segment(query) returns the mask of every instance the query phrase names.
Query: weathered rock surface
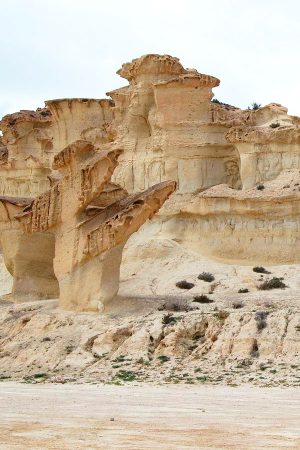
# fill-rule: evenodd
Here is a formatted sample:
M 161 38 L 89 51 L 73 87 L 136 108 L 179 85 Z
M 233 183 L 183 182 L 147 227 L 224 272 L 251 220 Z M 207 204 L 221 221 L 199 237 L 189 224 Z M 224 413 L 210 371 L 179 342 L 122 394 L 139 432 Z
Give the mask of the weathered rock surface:
M 130 380 L 137 381 L 179 383 L 254 383 L 260 385 L 299 385 L 300 351 L 299 265 L 266 267 L 269 274 L 254 273 L 251 266 L 226 265 L 202 259 L 173 242 L 156 240 L 136 246 L 131 243 L 124 252 L 119 296 L 107 305 L 107 309 L 100 315 L 57 310 L 57 301 L 52 300 L 13 305 L 8 302 L 0 302 L 0 320 L 1 338 L 0 342 L 1 376 L 33 382 L 46 381 L 64 382 L 69 381 L 122 383 Z M 283 278 L 287 288 L 267 291 L 258 289 L 262 282 L 273 277 Z M 212 283 L 198 280 L 198 274 L 205 271 L 210 272 L 216 278 Z M 179 289 L 175 284 L 181 280 L 187 280 L 195 286 L 189 290 Z M 199 303 L 193 300 L 204 293 L 212 303 Z M 238 292 L 241 288 L 250 290 L 244 294 Z M 155 264 L 151 263 L 154 254 L 157 259 Z
M 118 382 L 126 377 L 144 380 L 147 376 L 166 381 L 252 381 L 264 384 L 299 384 L 299 266 L 300 118 L 287 115 L 287 108 L 275 103 L 253 110 L 244 110 L 213 100 L 213 91 L 220 83 L 217 78 L 184 68 L 178 59 L 168 55 L 150 54 L 124 64 L 117 73 L 128 81 L 128 85 L 108 93 L 110 99 L 62 99 L 46 101 L 46 108 L 34 111 L 23 111 L 4 117 L 0 123 L 3 134 L 0 141 L 0 241 L 5 263 L 14 278 L 12 292 L 14 299 L 60 298 L 59 306 L 78 311 L 96 311 L 106 305 L 101 316 L 61 311 L 56 300 L 16 305 L 1 301 L 0 333 L 3 376 L 20 377 L 44 373 L 52 380 L 69 378 Z M 261 287 L 263 281 L 272 281 L 272 276 L 285 283 L 286 288 L 263 291 Z M 214 273 L 214 282 L 206 282 L 197 278 L 201 271 Z M 252 266 L 267 265 L 270 273 L 253 274 Z M 182 280 L 191 283 L 190 290 L 182 291 L 175 284 Z M 207 304 L 197 302 L 202 294 L 209 298 Z M 121 266 L 123 247 L 130 235 L 138 230 L 125 247 Z M 177 187 L 173 195 L 164 203 L 174 189 L 174 181 Z M 117 298 L 120 271 L 120 290 Z
M 199 73 L 196 69 L 185 69 L 177 58 L 167 55 L 149 54 L 125 64 L 117 73 L 130 82 L 127 86 L 107 93 L 112 99 L 89 99 L 81 98 L 48 100 L 45 108 L 33 112 L 23 111 L 3 118 L 1 124 L 4 135 L 1 143 L 2 171 L 13 181 L 5 184 L 0 194 L 27 197 L 39 195 L 49 187 L 48 175 L 55 179 L 55 171 L 50 173 L 54 156 L 77 140 L 84 140 L 106 151 L 123 150 L 111 180 L 129 193 L 139 192 L 163 181 L 172 180 L 177 181 L 177 190 L 151 222 L 141 230 L 145 237 L 151 236 L 172 238 L 186 247 L 195 249 L 201 254 L 231 262 L 236 261 L 264 263 L 286 263 L 299 262 L 297 247 L 299 239 L 298 220 L 294 206 L 297 202 L 297 172 L 300 168 L 299 118 L 287 115 L 287 108 L 275 103 L 253 110 L 243 110 L 211 99 L 215 94 L 211 91 L 221 83 L 217 78 Z M 279 205 L 277 193 L 289 185 L 291 170 L 293 174 L 294 187 Z M 251 198 L 256 187 L 270 182 L 272 189 L 261 189 L 259 202 Z M 26 168 L 24 185 L 20 182 L 21 171 Z M 201 194 L 207 188 L 212 188 L 209 193 Z M 283 250 L 281 243 L 282 238 L 286 244 Z M 269 213 L 263 214 L 265 206 Z
M 30 237 L 49 231 L 54 234 L 55 244 L 53 264 L 54 272 L 59 284 L 59 306 L 68 309 L 84 311 L 102 311 L 106 303 L 116 296 L 119 288 L 119 277 L 123 246 L 132 233 L 136 232 L 145 221 L 153 216 L 175 189 L 175 182 L 166 182 L 155 185 L 144 192 L 128 196 L 124 189 L 122 197 L 117 201 L 110 182 L 112 174 L 116 167 L 121 152 L 117 150 L 101 151 L 87 141 L 77 140 L 55 156 L 53 167 L 59 171 L 61 178 L 52 185 L 51 189 L 38 197 L 20 213 L 15 216 L 21 223 Z M 103 192 L 111 199 L 107 206 L 100 207 L 98 198 Z M 89 213 L 85 211 L 90 204 Z M 98 205 L 92 204 L 95 199 Z

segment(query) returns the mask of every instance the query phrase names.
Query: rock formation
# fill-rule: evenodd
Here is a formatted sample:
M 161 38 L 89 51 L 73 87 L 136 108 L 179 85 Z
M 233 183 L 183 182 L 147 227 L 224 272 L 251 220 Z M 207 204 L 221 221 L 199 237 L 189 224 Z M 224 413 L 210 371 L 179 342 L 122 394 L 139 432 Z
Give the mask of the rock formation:
M 3 117 L 0 125 L 3 135 L 0 146 L 0 242 L 6 266 L 14 280 L 12 291 L 12 298 L 22 300 L 35 298 L 52 298 L 58 295 L 58 284 L 53 271 L 54 243 L 54 236 L 49 233 L 39 233 L 31 236 L 25 235 L 14 216 L 31 203 L 31 198 L 45 191 L 50 185 L 49 177 L 52 172 L 51 168 L 53 156 L 52 145 L 52 132 L 51 128 L 52 118 L 50 111 L 45 108 L 35 111 L 23 111 Z
M 275 103 L 253 110 L 244 110 L 213 100 L 213 90 L 221 83 L 217 78 L 184 68 L 177 57 L 149 54 L 125 64 L 116 72 L 130 83 L 126 86 L 109 92 L 110 99 L 60 99 L 47 101 L 44 109 L 25 111 L 5 116 L 0 124 L 3 134 L 0 143 L 1 246 L 7 266 L 15 278 L 14 292 L 23 291 L 40 295 L 41 287 L 50 282 L 49 289 L 43 289 L 43 296 L 52 296 L 58 290 L 52 262 L 55 253 L 54 266 L 60 285 L 62 304 L 67 307 L 96 309 L 97 301 L 104 302 L 116 292 L 108 283 L 110 275 L 105 272 L 109 258 L 118 268 L 123 245 L 133 230 L 130 225 L 127 232 L 125 227 L 127 210 L 132 208 L 131 195 L 148 189 L 133 208 L 137 215 L 133 215 L 134 231 L 159 208 L 172 189 L 169 184 L 150 189 L 154 185 L 174 179 L 178 188 L 152 220 L 137 234 L 141 240 L 156 237 L 168 238 L 207 257 L 229 262 L 256 263 L 293 263 L 299 261 L 300 118 L 287 115 L 287 109 Z M 85 269 L 89 273 L 98 270 L 100 275 L 83 296 L 82 305 L 74 293 L 78 288 L 78 278 Z M 92 224 L 102 231 L 107 219 L 119 239 L 99 246 L 99 233 L 88 228 Z M 37 271 L 34 267 L 42 267 L 39 255 L 43 255 L 44 271 Z M 30 232 L 26 238 L 19 222 Z M 152 194 L 157 200 L 158 207 L 152 205 Z M 103 298 L 94 294 L 98 290 L 104 292 Z M 30 247 L 35 246 L 36 252 L 29 251 Z M 116 221 L 110 214 L 118 214 Z M 18 214 L 27 205 L 24 214 Z M 89 247 L 95 244 L 98 251 Z
M 77 140 L 58 153 L 54 159 L 54 168 L 60 172 L 61 178 L 54 182 L 51 189 L 38 197 L 16 217 L 24 226 L 27 233 L 41 233 L 51 229 L 55 236 L 55 247 L 54 270 L 60 288 L 60 306 L 64 308 L 83 311 L 93 311 L 102 310 L 105 304 L 117 294 L 119 286 L 119 277 L 123 246 L 127 240 L 147 219 L 151 218 L 175 189 L 175 182 L 166 182 L 156 185 L 141 193 L 129 196 L 125 191 L 110 183 L 111 176 L 117 165 L 117 161 L 121 152 L 117 150 L 101 151 L 92 144 L 82 140 Z
M 255 110 L 242 110 L 213 100 L 212 88 L 218 86 L 219 80 L 211 76 L 200 74 L 194 69 L 184 69 L 176 58 L 165 55 L 147 55 L 122 66 L 118 73 L 129 81 L 129 86 L 107 93 L 113 98 L 115 118 L 110 128 L 115 127 L 115 140 L 113 144 L 125 149 L 114 177 L 126 189 L 141 188 L 164 179 L 173 179 L 177 181 L 177 190 L 144 233 L 171 238 L 201 254 L 230 262 L 239 261 L 246 263 L 285 263 L 299 261 L 298 191 L 300 118 L 287 115 L 287 109 L 275 103 Z M 283 239 L 286 245 L 282 249 Z

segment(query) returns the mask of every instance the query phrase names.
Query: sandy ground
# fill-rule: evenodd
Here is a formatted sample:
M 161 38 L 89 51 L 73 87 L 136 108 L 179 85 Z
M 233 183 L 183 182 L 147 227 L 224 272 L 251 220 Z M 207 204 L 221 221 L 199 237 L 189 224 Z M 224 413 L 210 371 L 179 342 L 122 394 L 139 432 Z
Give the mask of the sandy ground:
M 1 383 L 0 388 L 0 450 L 31 449 L 31 450 L 44 449 L 167 449 L 240 449 L 300 449 L 300 390 L 292 388 L 275 388 L 203 386 L 148 386 L 78 385 L 25 385 L 14 383 Z

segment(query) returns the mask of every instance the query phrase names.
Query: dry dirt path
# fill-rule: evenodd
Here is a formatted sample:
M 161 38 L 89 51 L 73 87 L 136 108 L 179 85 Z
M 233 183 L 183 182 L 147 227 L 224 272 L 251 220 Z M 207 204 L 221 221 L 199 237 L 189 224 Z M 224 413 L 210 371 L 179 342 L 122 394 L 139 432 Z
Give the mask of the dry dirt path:
M 0 450 L 28 449 L 32 450 L 43 449 L 106 449 L 167 449 L 240 449 L 300 449 L 300 390 L 292 388 L 273 388 L 206 386 L 161 386 L 67 385 L 29 385 L 13 383 L 0 383 Z

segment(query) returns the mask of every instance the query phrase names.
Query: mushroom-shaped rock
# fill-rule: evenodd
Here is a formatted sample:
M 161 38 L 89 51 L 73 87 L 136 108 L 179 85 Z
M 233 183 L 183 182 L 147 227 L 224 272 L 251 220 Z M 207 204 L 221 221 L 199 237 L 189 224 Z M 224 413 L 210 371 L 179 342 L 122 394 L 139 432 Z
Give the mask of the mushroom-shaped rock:
M 23 301 L 27 298 L 31 299 L 36 298 L 56 298 L 59 292 L 58 283 L 53 270 L 54 246 L 54 236 L 50 233 L 37 233 L 29 235 L 25 234 L 17 220 L 13 217 L 24 209 L 30 207 L 32 200 L 27 198 L 0 197 L 0 242 L 5 264 L 13 279 L 12 293 L 8 297 L 16 301 Z
M 83 311 L 93 311 L 102 310 L 107 302 L 117 294 L 119 286 L 119 274 L 123 248 L 130 235 L 139 229 L 142 224 L 156 213 L 165 201 L 175 189 L 175 182 L 164 182 L 154 186 L 141 193 L 128 196 L 126 192 L 109 181 L 117 165 L 120 150 L 100 151 L 91 143 L 81 140 L 73 143 L 60 152 L 54 159 L 54 166 L 61 174 L 61 179 L 54 183 L 50 190 L 35 199 L 30 206 L 17 216 L 27 233 L 44 232 L 51 229 L 56 238 L 55 248 L 54 271 L 59 283 L 60 291 L 60 306 L 64 308 Z M 105 196 L 104 207 L 98 200 Z M 113 201 L 107 201 L 110 195 Z

